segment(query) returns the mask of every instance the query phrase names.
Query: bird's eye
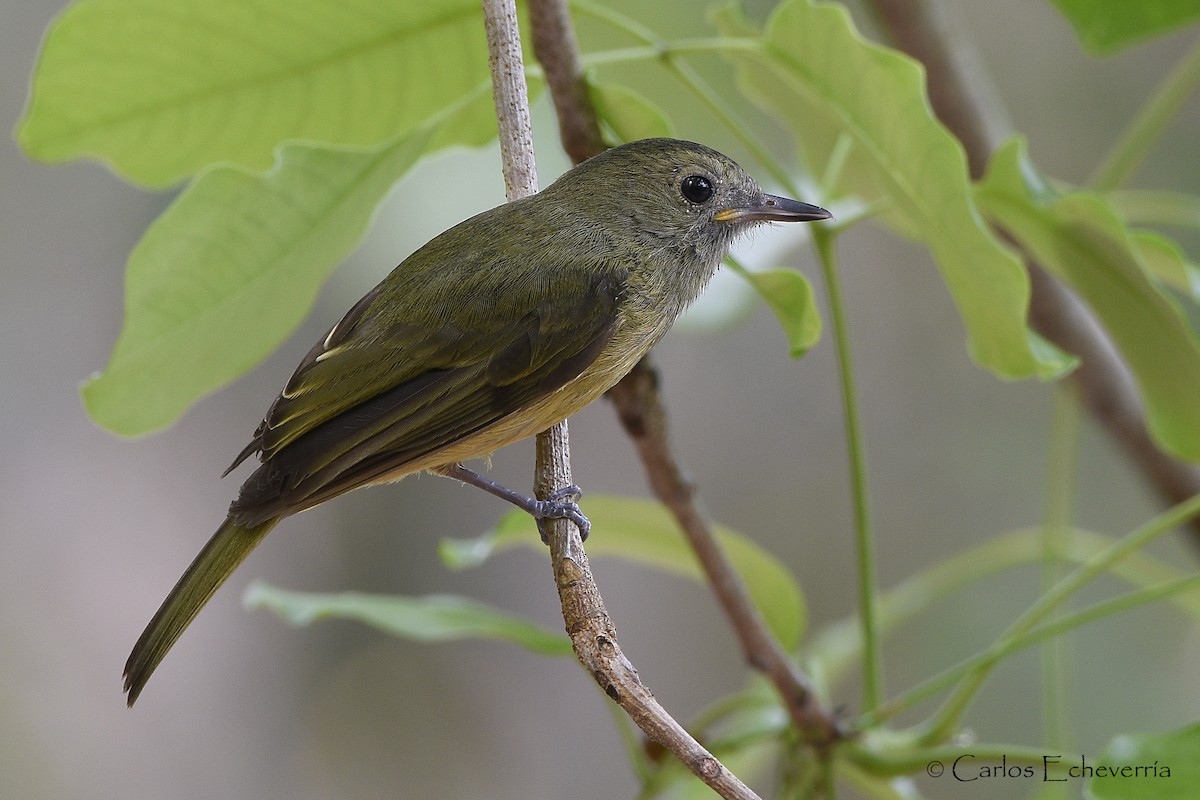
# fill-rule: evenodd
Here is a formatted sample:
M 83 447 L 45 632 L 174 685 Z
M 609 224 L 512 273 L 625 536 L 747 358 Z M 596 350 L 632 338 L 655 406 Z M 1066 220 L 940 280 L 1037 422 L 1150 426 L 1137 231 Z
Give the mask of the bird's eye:
M 690 202 L 698 205 L 707 202 L 713 195 L 715 191 L 711 181 L 706 177 L 699 175 L 692 175 L 684 178 L 680 185 L 680 191 L 683 197 Z

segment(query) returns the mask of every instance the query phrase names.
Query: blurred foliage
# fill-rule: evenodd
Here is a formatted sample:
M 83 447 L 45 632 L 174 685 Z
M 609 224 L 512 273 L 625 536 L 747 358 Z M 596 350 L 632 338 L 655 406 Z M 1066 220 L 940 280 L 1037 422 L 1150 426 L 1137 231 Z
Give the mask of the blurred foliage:
M 1096 777 L 1088 782 L 1087 800 L 1184 800 L 1195 797 L 1197 774 L 1200 770 L 1196 755 L 1200 750 L 1200 725 L 1193 725 L 1181 730 L 1158 734 L 1131 734 L 1114 737 L 1094 768 Z M 1081 762 L 1078 766 L 1081 773 L 1085 766 Z M 1180 772 L 1183 780 L 1174 780 Z
M 366 595 L 358 593 L 317 594 L 289 592 L 257 582 L 246 589 L 243 602 L 249 609 L 266 608 L 276 613 L 295 626 L 303 626 L 327 618 L 351 619 L 370 625 L 393 635 L 419 641 L 443 642 L 469 638 L 490 638 L 516 644 L 541 655 L 568 656 L 572 654 L 570 643 L 563 634 L 547 631 L 523 619 L 517 618 L 465 598 L 446 595 L 436 595 L 417 598 Z
M 1130 3 L 1123 0 L 1051 0 L 1071 22 L 1085 47 L 1097 53 L 1110 53 L 1151 36 L 1172 31 L 1200 18 L 1200 2 L 1196 0 L 1156 0 L 1152 2 Z
M 654 502 L 631 498 L 598 496 L 588 498 L 580 504 L 593 524 L 608 532 L 605 536 L 589 542 L 589 554 L 600 557 L 612 555 L 702 582 L 706 578 L 695 555 L 665 508 Z M 805 602 L 794 577 L 785 566 L 750 539 L 724 526 L 715 525 L 714 534 L 733 566 L 745 581 L 753 601 L 774 635 L 789 649 L 797 647 L 808 623 Z M 443 559 L 454 568 L 475 567 L 492 555 L 517 546 L 542 548 L 534 522 L 529 515 L 521 512 L 509 512 L 500 522 L 494 531 L 477 540 L 465 541 L 448 540 L 442 544 Z
M 1160 276 L 1183 276 L 1191 270 L 1179 251 L 1159 250 L 1159 270 L 1150 270 L 1134 231 L 1128 228 L 1104 197 L 1086 192 L 1057 193 L 1037 174 L 1020 141 L 1014 141 L 993 156 L 989 173 L 980 185 L 979 196 L 985 214 L 991 216 L 1056 277 L 1075 289 L 1097 315 L 1137 378 L 1146 406 L 1148 423 L 1156 438 L 1179 457 L 1193 461 L 1200 460 L 1200 407 L 1190 399 L 1200 395 L 1200 348 L 1193 328 L 1160 282 Z

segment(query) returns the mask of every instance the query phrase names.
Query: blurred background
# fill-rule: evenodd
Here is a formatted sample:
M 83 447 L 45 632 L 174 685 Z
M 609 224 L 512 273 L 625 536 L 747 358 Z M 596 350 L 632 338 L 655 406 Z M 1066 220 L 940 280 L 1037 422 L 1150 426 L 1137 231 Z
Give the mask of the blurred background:
M 121 324 L 123 262 L 142 232 L 171 198 L 126 186 L 97 164 L 49 167 L 28 162 L 9 139 L 0 149 L 0 794 L 4 798 L 139 798 L 628 797 L 637 792 L 605 699 L 579 666 L 495 643 L 416 645 L 344 621 L 293 630 L 267 612 L 244 612 L 238 598 L 251 579 L 299 590 L 467 594 L 561 629 L 548 560 L 530 550 L 508 554 L 472 572 L 450 573 L 437 558 L 438 540 L 483 533 L 507 508 L 478 491 L 428 477 L 354 494 L 287 521 L 243 566 L 173 650 L 132 712 L 121 695 L 121 669 L 129 649 L 162 598 L 222 518 L 239 479 L 218 480 L 310 343 L 409 252 L 446 227 L 504 199 L 495 149 L 457 151 L 426 162 L 394 190 L 365 242 L 332 279 L 304 327 L 270 361 L 198 405 L 169 430 L 141 440 L 121 440 L 91 425 L 78 400 L 78 384 L 104 365 Z M 1041 514 L 1052 388 L 1033 382 L 1004 384 L 970 364 L 959 319 L 926 253 L 872 226 L 860 226 L 840 241 L 861 393 L 882 586 L 1006 530 L 1037 524 Z M 845 449 L 831 340 L 794 363 L 769 312 L 753 303 L 734 326 L 681 325 L 656 349 L 677 447 L 713 516 L 754 538 L 792 568 L 805 589 L 814 628 L 854 613 L 856 591 Z M 1082 54 L 1067 23 L 1042 0 L 958 0 L 954 13 L 1045 173 L 1079 184 L 1196 34 L 1175 35 L 1100 61 Z M 1096 757 L 1114 733 L 1175 728 L 1198 718 L 1200 635 L 1181 615 L 1159 605 L 1089 627 L 1068 640 L 1074 749 Z M 745 675 L 733 638 L 705 588 L 612 559 L 593 564 L 626 652 L 663 703 L 681 720 L 743 684 Z M 886 683 L 893 694 L 984 646 L 1037 595 L 1039 574 L 1034 568 L 974 585 L 886 642 Z M 1077 522 L 1104 533 L 1123 533 L 1158 510 L 1155 502 L 1103 433 L 1087 422 L 1082 443 Z M 1038 654 L 1031 650 L 1007 662 L 974 705 L 969 726 L 979 740 L 1039 745 L 1042 728 Z M 645 495 L 640 466 L 605 401 L 572 419 L 576 479 L 588 492 Z M 11 132 L 22 110 L 41 35 L 62 4 L 56 0 L 5 1 L 0 36 L 0 127 Z M 1194 99 L 1137 177 L 1137 186 L 1198 190 L 1200 106 Z M 639 66 L 641 86 L 676 115 L 679 136 L 712 143 L 763 174 L 683 92 Z M 797 266 L 819 280 L 802 232 L 783 227 L 758 233 L 741 248 L 752 264 Z M 545 101 L 534 110 L 543 184 L 565 168 Z M 533 448 L 525 443 L 497 454 L 492 475 L 511 487 L 530 485 Z M 703 15 L 665 29 L 649 3 L 615 0 L 612 4 L 674 36 L 705 35 Z M 1197 547 L 1173 537 L 1154 552 L 1178 564 L 1196 564 Z M 1013 797 L 1036 786 L 972 785 L 973 797 Z M 743 293 L 734 278 L 710 287 L 709 310 Z M 722 64 L 695 60 L 718 87 L 729 84 Z M 958 787 L 920 780 L 930 797 L 957 796 Z M 854 712 L 861 702 L 852 681 L 836 700 Z M 581 39 L 605 44 L 603 33 L 581 22 Z

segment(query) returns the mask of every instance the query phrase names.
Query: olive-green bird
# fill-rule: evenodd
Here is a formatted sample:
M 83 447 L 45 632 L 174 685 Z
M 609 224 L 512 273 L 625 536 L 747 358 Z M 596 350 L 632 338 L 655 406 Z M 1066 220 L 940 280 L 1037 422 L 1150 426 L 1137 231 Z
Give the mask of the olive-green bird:
M 547 429 L 592 402 L 629 372 L 708 282 L 735 237 L 759 223 L 820 220 L 831 216 L 820 207 L 766 194 L 733 160 L 705 146 L 672 139 L 647 139 L 611 149 L 575 167 L 539 194 L 486 211 L 444 232 L 410 256 L 352 308 L 305 356 L 230 470 L 255 453 L 262 463 L 244 483 L 224 522 L 176 584 L 135 645 L 125 668 L 125 689 L 131 706 L 168 650 L 221 584 L 280 520 L 359 487 L 393 481 L 424 469 L 480 486 L 540 517 L 570 517 L 587 530 L 574 489 L 540 502 L 498 486 L 459 464 Z

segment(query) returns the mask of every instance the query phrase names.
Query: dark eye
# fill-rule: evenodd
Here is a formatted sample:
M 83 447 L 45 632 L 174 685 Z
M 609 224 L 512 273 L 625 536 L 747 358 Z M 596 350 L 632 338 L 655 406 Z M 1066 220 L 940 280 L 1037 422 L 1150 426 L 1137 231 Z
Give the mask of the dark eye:
M 698 175 L 692 175 L 684 178 L 680 185 L 680 192 L 685 199 L 694 204 L 702 204 L 708 201 L 714 195 L 714 188 L 711 181 L 706 177 Z

